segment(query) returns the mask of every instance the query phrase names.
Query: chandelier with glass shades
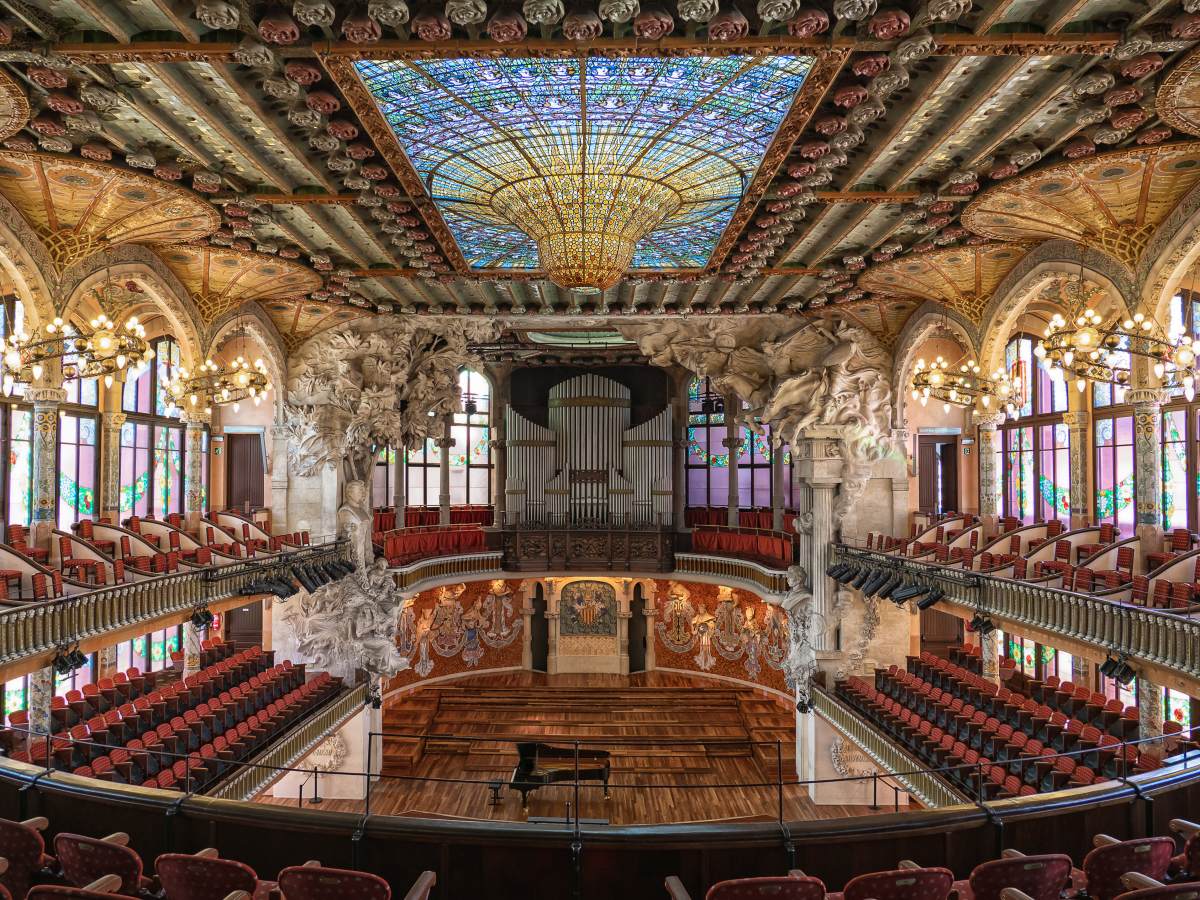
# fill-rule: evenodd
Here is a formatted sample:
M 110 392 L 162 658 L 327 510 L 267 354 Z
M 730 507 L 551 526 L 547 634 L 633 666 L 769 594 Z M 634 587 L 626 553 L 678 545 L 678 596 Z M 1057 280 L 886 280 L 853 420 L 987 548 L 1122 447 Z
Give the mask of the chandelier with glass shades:
M 51 365 L 58 362 L 63 380 L 103 378 L 106 387 L 111 387 L 115 374 L 124 369 L 138 370 L 154 359 L 154 353 L 145 339 L 145 329 L 133 315 L 120 327 L 102 312 L 89 322 L 90 331 L 76 327 L 57 317 L 45 325 L 43 331 L 32 335 L 19 331 L 9 336 L 4 343 L 0 367 L 5 395 L 11 395 L 18 384 L 32 384 L 40 380 Z
M 1189 402 L 1194 397 L 1200 341 L 1174 330 L 1169 336 L 1155 320 L 1139 312 L 1123 320 L 1118 319 L 1107 324 L 1095 309 L 1087 308 L 1070 319 L 1055 312 L 1034 351 L 1053 378 L 1073 380 L 1078 390 L 1083 392 L 1089 382 L 1109 384 L 1125 389 L 1131 382 L 1131 365 L 1133 357 L 1142 357 L 1150 361 L 1154 373 L 1167 389 L 1181 389 Z
M 169 400 L 169 412 L 175 409 L 211 412 L 214 406 L 231 404 L 234 412 L 239 412 L 241 400 L 251 399 L 257 407 L 272 388 L 265 364 L 261 358 L 251 361 L 240 355 L 227 366 L 219 366 L 208 359 L 193 373 L 181 367 L 175 375 L 167 379 L 164 386 Z
M 928 363 L 922 357 L 914 366 L 911 389 L 911 398 L 925 406 L 931 398 L 942 403 L 944 412 L 949 412 L 952 406 L 989 410 L 994 402 L 998 408 L 1006 408 L 1011 415 L 1020 407 L 1019 395 L 1020 389 L 1019 379 L 1013 380 L 1004 371 L 997 371 L 989 378 L 983 374 L 980 366 L 973 360 L 961 363 L 956 368 L 941 356 Z

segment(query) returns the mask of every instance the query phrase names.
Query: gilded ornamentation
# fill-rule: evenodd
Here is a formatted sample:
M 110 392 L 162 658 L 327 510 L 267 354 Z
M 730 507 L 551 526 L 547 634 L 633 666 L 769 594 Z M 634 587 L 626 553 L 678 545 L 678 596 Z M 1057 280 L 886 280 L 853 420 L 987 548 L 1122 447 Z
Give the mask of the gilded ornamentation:
M 8 74 L 1 74 L 0 79 L 0 140 L 7 139 L 20 131 L 30 119 L 30 107 L 24 91 Z
M 1175 65 L 1163 80 L 1156 94 L 1156 112 L 1165 122 L 1181 132 L 1200 136 L 1200 48 L 1192 50 Z
M 1200 182 L 1200 142 L 1186 142 L 1119 150 L 1054 165 L 1009 179 L 980 194 L 961 215 L 962 223 L 973 232 L 1000 240 L 1068 239 L 1086 247 L 1099 246 L 1134 272 L 1150 236 L 1183 197 Z

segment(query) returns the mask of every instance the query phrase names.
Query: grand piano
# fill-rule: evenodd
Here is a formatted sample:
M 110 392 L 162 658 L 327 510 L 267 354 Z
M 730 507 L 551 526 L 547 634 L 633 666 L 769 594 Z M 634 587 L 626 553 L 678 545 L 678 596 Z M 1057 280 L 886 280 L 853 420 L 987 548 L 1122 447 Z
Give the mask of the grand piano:
M 519 761 L 512 774 L 510 788 L 520 791 L 522 796 L 522 808 L 528 811 L 528 794 L 542 786 L 557 783 L 573 783 L 576 772 L 576 750 L 572 747 L 559 747 L 544 743 L 517 742 Z M 604 799 L 609 799 L 608 785 L 611 772 L 610 752 L 603 750 L 581 750 L 578 754 L 580 781 L 602 781 L 604 785 Z

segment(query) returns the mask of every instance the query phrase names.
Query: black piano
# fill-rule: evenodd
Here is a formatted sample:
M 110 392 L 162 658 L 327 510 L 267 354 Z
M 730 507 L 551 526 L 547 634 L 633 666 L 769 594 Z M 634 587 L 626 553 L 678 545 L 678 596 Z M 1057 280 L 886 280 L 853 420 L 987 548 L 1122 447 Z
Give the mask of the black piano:
M 573 783 L 576 772 L 576 750 L 572 747 L 560 747 L 543 743 L 521 742 L 516 744 L 519 760 L 511 775 L 510 788 L 520 791 L 522 796 L 522 808 L 528 811 L 528 794 L 541 786 L 557 783 Z M 603 750 L 580 750 L 578 751 L 579 781 L 602 781 L 604 785 L 604 799 L 610 798 L 608 785 L 611 772 L 610 752 Z

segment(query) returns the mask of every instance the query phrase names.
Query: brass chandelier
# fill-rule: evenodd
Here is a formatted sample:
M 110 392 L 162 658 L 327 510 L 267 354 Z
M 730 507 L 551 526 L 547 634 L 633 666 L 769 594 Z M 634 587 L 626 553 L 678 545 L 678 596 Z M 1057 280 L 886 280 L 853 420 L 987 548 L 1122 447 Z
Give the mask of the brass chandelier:
M 101 313 L 89 322 L 91 331 L 76 328 L 58 317 L 45 325 L 43 334 L 13 333 L 4 343 L 0 367 L 4 393 L 10 396 L 18 384 L 33 384 L 41 379 L 49 366 L 56 362 L 60 363 L 62 380 L 103 378 L 106 387 L 111 387 L 116 373 L 126 368 L 137 369 L 149 363 L 155 355 L 145 339 L 145 329 L 135 316 L 129 318 L 121 329 L 106 314 Z
M 989 378 L 983 374 L 980 366 L 973 360 L 961 363 L 955 368 L 941 356 L 928 363 L 922 358 L 914 366 L 911 388 L 911 398 L 925 406 L 931 398 L 942 402 L 944 411 L 949 412 L 952 407 L 990 409 L 993 403 L 1013 414 L 1020 406 L 1020 379 L 1010 379 L 1004 371 L 998 371 Z
M 1156 377 L 1164 380 L 1164 387 L 1182 390 L 1189 402 L 1194 396 L 1200 341 L 1178 334 L 1167 335 L 1156 321 L 1139 312 L 1131 317 L 1105 324 L 1103 318 L 1093 308 L 1086 308 L 1069 320 L 1055 312 L 1034 351 L 1053 377 L 1071 379 L 1081 393 L 1089 382 L 1110 384 L 1124 389 L 1131 384 L 1131 363 L 1134 356 L 1148 359 Z
M 210 412 L 214 406 L 231 404 L 234 412 L 239 412 L 241 402 L 249 397 L 257 407 L 272 388 L 266 367 L 261 357 L 252 362 L 240 355 L 225 368 L 208 359 L 192 374 L 182 366 L 174 377 L 167 380 L 164 386 L 169 400 L 169 412 L 177 409 Z

